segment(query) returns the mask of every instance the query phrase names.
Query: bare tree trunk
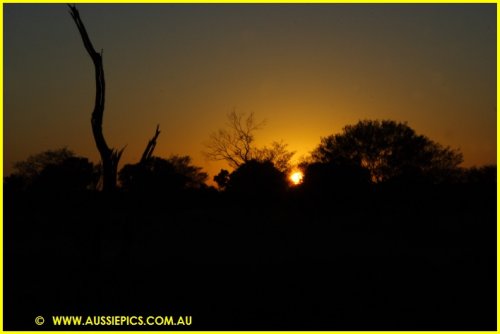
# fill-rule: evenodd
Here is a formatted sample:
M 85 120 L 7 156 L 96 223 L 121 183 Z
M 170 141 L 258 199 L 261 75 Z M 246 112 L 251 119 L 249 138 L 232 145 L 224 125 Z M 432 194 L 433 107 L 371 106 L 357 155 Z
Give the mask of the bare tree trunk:
M 118 164 L 124 149 L 118 150 L 109 148 L 104 137 L 102 127 L 105 99 L 105 83 L 102 57 L 102 53 L 96 52 L 91 42 L 85 27 L 75 6 L 68 5 L 70 9 L 70 13 L 80 33 L 85 48 L 89 54 L 93 62 L 95 69 L 96 93 L 95 104 L 91 118 L 91 122 L 94 139 L 101 158 L 102 163 L 103 191 L 108 192 L 115 190 L 116 186 L 117 172 Z
M 155 133 L 151 140 L 148 143 L 142 155 L 140 162 L 142 164 L 144 163 L 151 158 L 152 155 L 155 148 L 157 139 L 160 133 L 159 129 L 159 125 L 157 125 Z

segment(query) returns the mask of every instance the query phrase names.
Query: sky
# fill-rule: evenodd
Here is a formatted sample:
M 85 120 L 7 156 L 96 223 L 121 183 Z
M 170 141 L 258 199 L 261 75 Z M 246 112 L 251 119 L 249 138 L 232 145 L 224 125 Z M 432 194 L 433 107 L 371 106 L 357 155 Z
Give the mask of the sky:
M 317 147 L 322 137 L 340 132 L 344 126 L 366 119 L 388 119 L 405 122 L 416 131 L 443 145 L 460 149 L 464 156 L 463 167 L 496 163 L 496 4 L 120 4 L 77 4 L 80 14 L 96 50 L 103 50 L 106 82 L 106 102 L 103 125 L 105 137 L 110 147 L 121 148 L 126 145 L 121 164 L 137 162 L 159 123 L 161 132 L 155 152 L 157 156 L 188 155 L 212 177 L 227 166 L 222 162 L 208 161 L 202 153 L 211 133 L 225 126 L 227 115 L 232 111 L 255 115 L 256 120 L 265 120 L 265 127 L 255 133 L 257 147 L 283 140 L 295 154 L 296 161 Z M 66 6 L 62 4 L 4 4 L 4 175 L 11 174 L 14 162 L 43 151 L 65 147 L 98 163 L 99 157 L 92 135 L 90 120 L 95 94 L 94 68 Z

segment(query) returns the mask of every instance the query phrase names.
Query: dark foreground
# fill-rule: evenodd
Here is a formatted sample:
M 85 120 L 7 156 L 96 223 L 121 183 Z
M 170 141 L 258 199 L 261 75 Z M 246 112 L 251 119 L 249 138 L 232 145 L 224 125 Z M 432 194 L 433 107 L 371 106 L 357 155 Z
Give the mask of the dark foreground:
M 160 196 L 119 194 L 111 199 L 95 193 L 67 194 L 5 194 L 4 210 L 4 330 L 377 330 L 496 330 L 496 187 L 478 187 L 461 185 L 389 191 L 378 189 L 360 193 L 313 196 L 296 190 L 279 197 L 236 198 L 209 191 Z M 52 315 L 93 316 L 192 316 L 191 326 L 52 326 Z M 36 316 L 44 316 L 45 322 L 41 327 L 35 324 Z

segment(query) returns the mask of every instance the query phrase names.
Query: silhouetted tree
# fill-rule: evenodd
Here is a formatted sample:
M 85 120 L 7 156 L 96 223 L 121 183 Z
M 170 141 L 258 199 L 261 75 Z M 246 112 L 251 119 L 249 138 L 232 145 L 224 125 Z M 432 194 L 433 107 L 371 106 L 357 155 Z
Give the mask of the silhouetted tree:
M 255 149 L 255 160 L 262 161 L 268 161 L 272 163 L 279 170 L 284 173 L 288 173 L 291 168 L 291 159 L 295 153 L 294 151 L 288 151 L 287 146 L 283 141 L 277 142 L 276 141 L 271 144 L 271 148 L 266 146 L 261 149 Z
M 119 180 L 123 189 L 135 192 L 149 192 L 156 193 L 161 191 L 172 190 L 177 190 L 182 188 L 183 180 L 180 175 L 176 174 L 172 165 L 164 159 L 156 157 L 152 157 L 145 162 L 134 164 L 127 164 L 123 166 L 119 173 Z
M 96 95 L 94 109 L 92 113 L 91 122 L 94 139 L 101 158 L 102 166 L 103 191 L 108 192 L 114 190 L 116 186 L 117 170 L 118 164 L 124 149 L 116 150 L 108 146 L 104 137 L 102 127 L 103 117 L 105 102 L 105 85 L 104 72 L 102 58 L 102 53 L 96 52 L 89 37 L 85 27 L 75 6 L 68 5 L 70 9 L 70 13 L 79 31 L 85 48 L 93 62 L 95 69 Z
M 210 159 L 215 161 L 222 160 L 226 161 L 233 168 L 237 168 L 243 164 L 252 160 L 265 161 L 270 161 L 279 169 L 284 172 L 288 171 L 290 167 L 290 160 L 294 153 L 287 150 L 287 144 L 281 142 L 273 142 L 270 147 L 257 148 L 254 144 L 254 132 L 263 126 L 265 122 L 256 123 L 253 112 L 245 119 L 243 114 L 238 114 L 234 111 L 228 115 L 227 129 L 220 129 L 216 132 L 211 134 L 209 142 L 206 145 L 205 155 Z
M 486 165 L 479 167 L 471 167 L 463 170 L 462 175 L 461 182 L 470 184 L 479 185 L 496 185 L 497 181 L 497 165 Z
M 185 177 L 185 182 L 184 187 L 189 188 L 200 188 L 204 186 L 206 181 L 208 177 L 208 173 L 202 172 L 202 168 L 197 166 L 192 165 L 191 156 L 186 156 L 172 155 L 166 160 L 173 165 L 175 172 Z
M 229 181 L 229 177 L 230 175 L 229 171 L 225 170 L 226 169 L 221 169 L 220 171 L 213 179 L 217 184 L 220 190 L 221 189 L 225 189 L 226 186 Z
M 424 177 L 439 181 L 451 170 L 456 170 L 462 161 L 462 155 L 458 150 L 454 150 L 448 147 L 443 147 L 422 135 L 418 135 L 406 124 L 388 120 L 381 121 L 365 120 L 353 125 L 346 126 L 340 134 L 332 135 L 321 139 L 321 143 L 312 153 L 313 162 L 329 163 L 337 161 L 348 161 L 352 164 L 369 169 L 372 181 L 376 183 L 399 178 L 399 179 L 419 177 Z
M 172 155 L 169 159 L 165 159 L 157 157 L 152 157 L 143 162 L 135 164 L 128 164 L 123 167 L 119 174 L 119 179 L 123 188 L 130 191 L 149 192 L 155 193 L 158 192 L 168 192 L 191 188 L 199 188 L 203 187 L 208 175 L 201 171 L 201 167 L 191 165 L 191 158 L 188 156 L 180 156 Z
M 341 194 L 354 193 L 367 188 L 371 182 L 369 170 L 358 165 L 347 162 L 337 162 L 321 163 L 318 162 L 309 164 L 303 168 L 304 174 L 302 185 L 307 191 L 319 194 L 330 194 L 334 193 Z
M 91 162 L 87 158 L 75 156 L 74 153 L 66 148 L 55 150 L 50 150 L 28 157 L 26 160 L 14 163 L 14 173 L 5 180 L 6 190 L 33 190 L 56 191 L 79 191 L 87 189 L 96 183 L 99 176 Z
M 286 175 L 275 167 L 271 161 L 265 161 L 251 160 L 238 167 L 235 171 L 230 174 L 229 181 L 227 182 L 226 189 L 228 192 L 246 196 L 257 196 L 266 198 L 272 196 L 278 195 L 284 192 L 288 186 Z
M 234 111 L 227 115 L 228 118 L 227 129 L 220 129 L 216 132 L 210 135 L 210 140 L 206 145 L 205 155 L 210 159 L 215 161 L 224 160 L 228 162 L 231 167 L 236 168 L 242 164 L 251 160 L 254 158 L 254 132 L 263 126 L 263 122 L 256 124 L 253 112 L 245 119 L 243 114 L 238 114 Z
M 71 157 L 58 164 L 52 164 L 43 169 L 36 181 L 34 185 L 41 189 L 58 190 L 77 191 L 86 190 L 95 182 L 98 175 L 94 171 L 93 165 L 87 158 L 79 157 Z
M 157 139 L 160 133 L 159 129 L 159 125 L 157 125 L 155 132 L 155 133 L 146 146 L 141 158 L 140 163 L 144 163 L 148 160 L 153 156 L 153 153 L 157 143 Z
M 70 9 L 70 13 L 79 31 L 85 48 L 92 60 L 95 70 L 96 94 L 94 109 L 92 113 L 91 122 L 94 139 L 101 158 L 102 176 L 102 185 L 103 191 L 108 192 L 112 191 L 116 188 L 117 178 L 117 172 L 118 164 L 125 147 L 120 150 L 109 148 L 104 137 L 102 127 L 105 102 L 105 83 L 102 57 L 102 53 L 96 52 L 86 30 L 86 29 L 75 6 L 68 5 Z M 158 124 L 154 135 L 147 145 L 140 161 L 143 162 L 151 157 L 156 145 L 156 141 L 160 133 Z
M 33 179 L 39 175 L 48 165 L 55 165 L 60 164 L 67 159 L 75 156 L 73 152 L 65 147 L 64 148 L 53 150 L 49 150 L 30 156 L 25 160 L 14 163 L 14 174 L 22 175 L 24 177 L 28 179 Z

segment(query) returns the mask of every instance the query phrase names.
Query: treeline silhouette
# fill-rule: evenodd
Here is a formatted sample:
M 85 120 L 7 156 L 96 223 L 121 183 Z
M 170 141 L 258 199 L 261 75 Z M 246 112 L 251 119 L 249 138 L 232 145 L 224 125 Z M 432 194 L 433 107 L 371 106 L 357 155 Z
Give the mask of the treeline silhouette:
M 123 166 L 118 174 L 119 187 L 112 192 L 101 192 L 100 167 L 65 148 L 41 153 L 15 164 L 15 172 L 4 179 L 4 330 L 39 330 L 33 319 L 39 315 L 176 314 L 193 316 L 193 326 L 174 330 L 496 330 L 496 166 L 462 168 L 460 152 L 440 145 L 416 133 L 405 124 L 392 121 L 363 121 L 344 128 L 342 133 L 323 138 L 309 158 L 299 165 L 304 175 L 302 184 L 292 185 L 283 158 L 279 169 L 271 149 L 264 155 L 248 155 L 248 160 L 238 162 L 233 171 L 223 170 L 213 178 L 219 188 L 206 185 L 208 176 L 186 156 L 154 157 Z M 121 330 L 125 328 L 96 327 L 91 329 Z M 48 324 L 43 329 L 67 330 Z M 131 327 L 126 330 L 145 330 Z

